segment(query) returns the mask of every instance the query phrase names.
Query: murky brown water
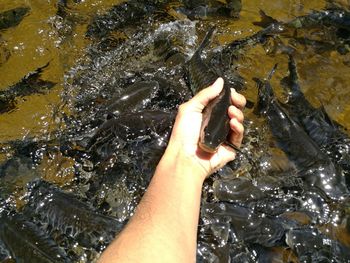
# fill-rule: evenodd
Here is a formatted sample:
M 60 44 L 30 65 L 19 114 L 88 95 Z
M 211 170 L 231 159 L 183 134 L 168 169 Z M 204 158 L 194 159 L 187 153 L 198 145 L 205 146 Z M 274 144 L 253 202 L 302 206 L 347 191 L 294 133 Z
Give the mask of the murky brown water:
M 0 115 L 0 143 L 28 138 L 50 139 L 55 131 L 65 128 L 62 115 L 70 115 L 72 110 L 69 105 L 63 105 L 61 96 L 66 87 L 65 76 L 70 69 L 85 61 L 91 41 L 85 37 L 87 26 L 93 17 L 97 14 L 101 14 L 120 1 L 104 0 L 83 0 L 77 3 L 68 0 L 69 12 L 69 18 L 64 18 L 57 16 L 57 1 L 53 0 L 40 1 L 32 0 L 0 0 L 0 12 L 19 6 L 27 6 L 31 9 L 29 13 L 18 26 L 0 31 L 0 85 L 0 90 L 4 90 L 18 82 L 28 73 L 49 63 L 48 67 L 44 71 L 41 78 L 56 83 L 52 89 L 41 93 L 18 98 L 16 102 L 16 108 Z M 330 116 L 345 127 L 350 129 L 350 77 L 350 54 L 342 55 L 335 51 L 329 51 L 319 54 L 299 44 L 295 58 L 297 62 L 301 86 L 306 96 L 315 107 L 323 105 Z M 236 39 L 250 35 L 261 29 L 251 23 L 259 20 L 259 10 L 263 10 L 271 16 L 281 21 L 287 21 L 297 16 L 307 14 L 313 10 L 322 10 L 326 5 L 325 1 L 312 0 L 248 1 L 242 0 L 242 9 L 239 20 L 217 20 L 213 19 L 209 21 L 220 25 L 215 42 L 224 44 Z M 265 77 L 275 63 L 279 64 L 278 69 L 272 80 L 272 84 L 280 98 L 284 99 L 282 90 L 278 88 L 280 79 L 288 74 L 288 57 L 282 54 L 266 55 L 266 49 L 258 45 L 246 50 L 243 59 L 239 60 L 238 68 L 240 73 L 245 78 L 247 88 L 243 92 L 249 100 L 256 101 L 257 91 L 253 77 Z M 62 186 L 74 180 L 74 160 L 59 154 L 44 157 L 34 173 L 29 172 L 28 176 L 16 181 L 19 191 L 26 183 L 34 178 L 39 177 Z M 342 236 L 343 225 L 335 229 L 328 227 L 345 244 L 350 246 L 349 235 Z M 0 161 L 3 162 L 11 157 L 11 152 L 4 149 L 0 153 Z M 246 113 L 248 118 L 253 114 L 248 109 Z M 4 59 L 3 53 L 9 54 L 8 60 Z M 16 197 L 22 195 L 18 193 Z

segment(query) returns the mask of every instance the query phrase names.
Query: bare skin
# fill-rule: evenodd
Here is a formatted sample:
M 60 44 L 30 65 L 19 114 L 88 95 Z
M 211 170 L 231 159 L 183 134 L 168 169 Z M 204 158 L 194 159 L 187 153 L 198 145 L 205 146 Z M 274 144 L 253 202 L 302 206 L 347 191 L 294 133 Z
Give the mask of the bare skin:
M 157 167 L 151 182 L 135 213 L 125 228 L 103 253 L 99 262 L 196 262 L 197 231 L 199 216 L 201 191 L 204 180 L 211 174 L 235 158 L 236 154 L 232 148 L 222 145 L 215 154 L 205 153 L 198 147 L 198 143 L 203 110 L 208 103 L 219 94 L 223 87 L 223 81 L 220 77 L 213 85 L 203 90 L 190 100 L 180 106 L 168 146 L 162 158 Z M 231 95 L 232 104 L 228 109 L 231 131 L 229 138 L 231 143 L 240 146 L 243 138 L 243 114 L 240 109 L 244 108 L 246 101 L 243 96 L 232 90 Z

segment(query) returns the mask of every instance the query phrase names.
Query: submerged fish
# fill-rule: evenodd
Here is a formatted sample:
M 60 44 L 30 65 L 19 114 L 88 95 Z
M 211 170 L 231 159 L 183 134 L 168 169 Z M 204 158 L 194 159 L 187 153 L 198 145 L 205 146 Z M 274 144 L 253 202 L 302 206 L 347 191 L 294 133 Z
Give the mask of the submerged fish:
M 274 71 L 275 67 L 266 81 L 262 81 L 258 79 L 254 79 L 257 83 L 259 91 L 257 109 L 265 115 L 273 135 L 277 142 L 279 147 L 285 152 L 290 160 L 294 162 L 299 172 L 299 174 L 310 187 L 314 187 L 326 193 L 328 197 L 336 200 L 349 194 L 343 176 L 338 169 L 328 157 L 309 136 L 299 124 L 291 118 L 287 112 L 276 99 L 274 93 L 270 84 L 269 79 Z
M 291 227 L 297 225 L 294 221 L 284 220 L 280 218 L 274 218 L 266 215 L 266 214 L 257 212 L 252 209 L 237 205 L 221 202 L 220 203 L 208 204 L 203 205 L 202 212 L 202 217 L 209 225 L 218 222 L 228 222 L 233 233 L 231 242 L 244 242 L 251 245 L 256 244 L 262 245 L 266 247 L 273 247 L 279 245 L 283 245 L 286 231 Z
M 150 135 L 159 136 L 169 130 L 174 118 L 174 114 L 158 110 L 146 110 L 139 112 L 130 112 L 122 114 L 113 118 L 109 119 L 104 123 L 101 126 L 90 140 L 87 148 L 96 153 L 106 157 L 116 151 L 119 147 L 120 141 L 126 141 L 135 139 L 141 136 Z
M 112 241 L 116 233 L 120 231 L 123 225 L 116 218 L 100 214 L 87 204 L 81 201 L 76 197 L 74 195 L 63 192 L 53 185 L 44 181 L 34 181 L 30 187 L 30 195 L 28 204 L 24 210 L 34 216 L 38 216 L 42 222 L 50 225 L 52 229 L 57 230 L 64 234 L 74 238 L 86 246 L 95 246 L 99 242 L 108 242 Z
M 283 79 L 284 86 L 288 91 L 288 104 L 287 102 L 288 109 L 302 126 L 308 134 L 325 153 L 346 172 L 347 176 L 350 177 L 350 137 L 345 133 L 345 128 L 330 118 L 323 107 L 319 108 L 313 107 L 303 94 L 299 84 L 296 64 L 292 56 L 289 56 L 289 76 Z M 348 183 L 350 187 L 350 178 L 348 178 Z
M 46 90 L 51 89 L 57 83 L 40 79 L 41 75 L 43 71 L 49 64 L 48 62 L 45 66 L 39 68 L 34 71 L 27 74 L 21 81 L 5 90 L 0 90 L 0 113 L 4 113 L 12 110 L 17 106 L 15 106 L 17 98 L 39 93 L 39 94 Z
M 231 86 L 226 80 L 224 86 L 220 94 L 207 105 L 203 111 L 203 117 L 200 134 L 199 147 L 205 151 L 210 153 L 214 153 L 222 143 L 226 142 L 230 129 L 229 123 L 228 108 L 231 104 L 231 88 L 235 88 L 235 86 Z M 188 69 L 192 92 L 196 93 L 205 88 L 213 84 L 220 75 L 202 61 L 201 54 L 203 50 L 210 42 L 210 40 L 214 32 L 215 28 L 211 28 L 194 54 L 188 63 Z
M 160 87 L 158 81 L 141 81 L 133 84 L 128 87 L 116 98 L 111 99 L 112 102 L 107 106 L 107 111 L 114 114 L 119 114 L 122 112 L 127 112 L 139 110 L 143 108 L 151 102 L 151 101 L 156 95 L 159 91 Z
M 8 250 L 13 258 L 18 262 L 49 263 L 70 262 L 64 250 L 57 245 L 54 240 L 49 237 L 45 232 L 29 221 L 21 214 L 17 214 L 4 210 L 0 216 L 0 241 Z
M 153 13 L 165 4 L 168 0 L 156 0 L 152 1 L 152 0 L 141 1 L 135 0 L 124 2 L 111 8 L 106 14 L 95 17 L 88 27 L 86 35 L 89 37 L 97 37 L 101 38 L 107 36 L 111 31 L 115 30 L 119 30 L 129 24 L 132 24 L 141 19 L 145 18 Z
M 268 38 L 272 37 L 277 34 L 282 33 L 284 29 L 279 23 L 273 23 L 265 28 L 251 35 L 241 39 L 237 39 L 225 45 L 219 53 L 219 59 L 215 58 L 215 59 L 220 61 L 218 63 L 224 67 L 229 68 L 231 67 L 232 59 L 233 56 L 237 55 L 236 53 L 247 47 L 251 47 L 260 44 L 264 44 Z
M 342 9 L 331 9 L 327 10 L 313 11 L 311 13 L 306 15 L 297 17 L 289 21 L 285 22 L 279 21 L 269 16 L 264 12 L 260 9 L 261 21 L 252 23 L 255 25 L 263 27 L 269 27 L 272 25 L 279 26 L 284 34 L 290 37 L 294 38 L 296 33 L 295 29 L 328 29 L 324 32 L 328 32 L 330 27 L 335 34 L 335 39 L 333 36 L 333 44 L 331 43 L 334 49 L 338 50 L 338 52 L 342 54 L 348 52 L 348 42 L 350 38 L 350 12 Z M 321 42 L 317 40 L 313 40 L 305 39 L 306 44 L 313 43 L 313 42 L 319 46 L 321 44 L 325 46 L 324 48 L 329 48 L 329 44 Z
M 191 19 L 205 18 L 209 16 L 213 16 L 238 17 L 241 10 L 242 6 L 241 0 L 230 0 L 225 3 L 215 0 L 201 0 L 197 1 L 189 0 L 191 1 L 183 1 L 185 7 L 179 7 L 179 11 L 183 13 Z
M 0 13 L 0 30 L 7 29 L 11 27 L 17 26 L 22 20 L 26 14 L 30 11 L 30 8 L 28 7 L 20 7 L 16 8 Z
M 301 28 L 319 28 L 325 26 L 327 27 L 332 26 L 339 28 L 349 29 L 350 23 L 350 13 L 344 10 L 336 9 L 332 9 L 326 10 L 313 11 L 309 14 L 297 17 L 291 20 L 286 22 L 282 22 L 275 19 L 267 15 L 264 11 L 260 10 L 261 21 L 252 23 L 255 25 L 263 27 L 266 27 L 272 24 L 279 24 L 281 26 L 298 29 Z
M 350 258 L 350 252 L 349 248 L 337 241 L 333 240 L 321 233 L 317 229 L 309 228 L 305 229 L 301 228 L 299 229 L 293 229 L 287 232 L 286 237 L 286 243 L 295 251 L 299 258 L 300 262 L 338 262 L 340 263 L 345 262 L 349 262 Z

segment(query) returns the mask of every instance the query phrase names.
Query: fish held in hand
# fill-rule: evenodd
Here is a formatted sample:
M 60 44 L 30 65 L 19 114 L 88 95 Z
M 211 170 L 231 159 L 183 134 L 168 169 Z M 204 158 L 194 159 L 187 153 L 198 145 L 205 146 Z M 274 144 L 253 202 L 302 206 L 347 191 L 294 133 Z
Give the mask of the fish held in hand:
M 226 142 L 230 129 L 229 123 L 228 108 L 231 104 L 231 95 L 230 86 L 227 81 L 226 81 L 222 90 L 219 95 L 208 104 L 203 111 L 203 118 L 200 132 L 199 147 L 206 152 L 211 153 L 215 153 L 222 143 Z M 212 27 L 204 38 L 201 44 L 190 60 L 188 68 L 192 92 L 197 93 L 201 90 L 213 84 L 220 76 L 220 75 L 211 68 L 202 60 L 201 55 L 202 50 L 210 43 L 210 40 L 216 28 Z

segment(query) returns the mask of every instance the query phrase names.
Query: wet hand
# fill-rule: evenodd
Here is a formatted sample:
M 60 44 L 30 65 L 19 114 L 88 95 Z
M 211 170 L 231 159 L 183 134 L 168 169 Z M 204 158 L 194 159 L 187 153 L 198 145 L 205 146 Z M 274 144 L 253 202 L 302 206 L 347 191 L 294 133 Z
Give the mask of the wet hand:
M 207 153 L 200 149 L 198 145 L 202 120 L 202 112 L 206 105 L 220 93 L 223 87 L 223 79 L 219 78 L 213 85 L 205 89 L 200 92 L 190 100 L 180 106 L 169 143 L 165 155 L 172 156 L 175 158 L 185 158 L 193 166 L 191 168 L 199 171 L 200 176 L 204 179 L 218 169 L 222 167 L 228 162 L 233 160 L 237 153 L 229 146 L 222 144 L 214 154 Z M 231 89 L 231 100 L 232 104 L 228 109 L 228 115 L 230 118 L 230 123 L 231 131 L 228 137 L 229 142 L 239 147 L 243 138 L 244 128 L 242 123 L 244 118 L 241 109 L 243 109 L 246 103 L 244 96 Z

